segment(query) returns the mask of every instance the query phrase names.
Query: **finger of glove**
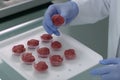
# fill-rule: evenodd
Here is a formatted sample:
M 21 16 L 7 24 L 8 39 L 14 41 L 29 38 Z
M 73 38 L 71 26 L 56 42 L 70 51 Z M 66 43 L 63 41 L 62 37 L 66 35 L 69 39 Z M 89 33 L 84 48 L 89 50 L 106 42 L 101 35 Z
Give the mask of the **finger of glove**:
M 110 66 L 104 66 L 106 67 L 97 68 L 92 70 L 90 73 L 94 75 L 100 75 L 109 74 L 111 71 L 112 67 Z
M 101 79 L 104 80 L 120 80 L 119 72 L 118 74 L 110 73 L 111 74 L 106 74 L 101 76 Z
M 116 64 L 120 63 L 120 60 L 116 58 L 112 58 L 108 59 L 105 59 L 100 61 L 100 64 L 108 65 L 109 64 Z
M 56 31 L 57 29 L 56 25 L 55 27 L 52 21 L 52 19 L 51 19 L 54 14 L 58 14 L 57 10 L 53 4 L 52 6 L 50 6 L 47 10 L 45 14 L 45 18 L 46 24 L 52 29 L 50 30 Z
M 58 12 L 56 8 L 58 6 L 52 5 L 50 6 L 49 6 L 45 14 L 49 14 L 49 16 L 53 16 L 54 14 L 58 14 Z
M 47 28 L 51 30 L 53 33 L 54 34 L 57 36 L 61 35 L 60 34 L 58 30 L 59 29 L 54 29 L 53 31 L 54 25 L 53 27 L 48 25 L 47 24 Z
M 53 32 L 43 21 L 43 26 L 47 33 L 49 34 L 53 34 Z
M 54 32 L 53 32 L 56 36 L 60 36 L 60 32 L 58 30 Z
M 43 21 L 43 25 L 45 30 L 46 30 L 47 33 L 51 34 L 55 34 L 56 36 L 60 36 L 60 32 L 58 30 L 54 31 L 44 22 L 46 21 Z
M 60 14 L 64 19 L 65 22 L 63 23 L 66 24 L 68 23 L 72 20 L 68 19 L 71 17 L 67 18 L 68 15 L 69 17 L 68 13 L 65 12 L 67 11 L 62 11 L 62 13 Z
M 114 75 L 106 74 L 101 76 L 101 80 L 115 80 L 111 77 Z
M 60 34 L 58 30 L 54 32 L 48 27 L 47 28 L 47 24 L 46 27 L 44 24 L 44 28 L 48 34 L 55 34 L 56 36 L 60 36 Z
M 57 27 L 55 27 L 52 21 L 50 16 L 47 14 L 45 16 L 45 23 L 53 32 L 56 31 L 57 31 Z

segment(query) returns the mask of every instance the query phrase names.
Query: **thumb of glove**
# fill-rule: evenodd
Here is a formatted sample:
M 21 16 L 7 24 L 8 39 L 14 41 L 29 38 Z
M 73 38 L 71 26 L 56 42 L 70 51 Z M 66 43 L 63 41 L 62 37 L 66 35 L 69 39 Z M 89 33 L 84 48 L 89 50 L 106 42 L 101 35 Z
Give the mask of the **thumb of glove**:
M 100 64 L 108 65 L 111 64 L 116 64 L 120 63 L 120 59 L 118 58 L 108 58 L 110 59 L 105 59 L 101 61 L 100 60 Z
M 70 23 L 77 15 L 79 11 L 77 4 L 75 2 L 69 1 L 71 2 L 68 2 L 65 4 L 69 6 L 66 6 L 70 8 L 62 9 L 62 10 L 60 14 L 63 18 L 64 16 L 65 24 L 66 24 Z

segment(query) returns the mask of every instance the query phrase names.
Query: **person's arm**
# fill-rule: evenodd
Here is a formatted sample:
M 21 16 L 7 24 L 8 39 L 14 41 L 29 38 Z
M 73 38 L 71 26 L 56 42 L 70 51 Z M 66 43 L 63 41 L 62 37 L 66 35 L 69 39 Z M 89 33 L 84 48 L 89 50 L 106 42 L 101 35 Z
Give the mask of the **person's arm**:
M 71 25 L 76 25 L 85 24 L 94 23 L 98 21 L 107 17 L 108 17 L 109 13 L 110 4 L 110 0 L 70 0 L 74 2 L 78 5 L 79 11 L 79 12 L 77 16 L 70 24 Z
M 60 35 L 60 34 L 58 30 L 58 29 L 60 26 L 59 27 L 55 25 L 54 24 L 52 18 L 53 16 L 57 14 L 62 16 L 64 19 L 64 25 L 66 26 L 68 24 L 73 25 L 77 25 L 84 24 L 93 23 L 97 22 L 97 21 L 102 19 L 108 16 L 109 12 L 110 4 L 110 0 L 71 0 L 73 1 L 64 2 L 66 3 L 61 3 L 50 5 L 45 13 L 43 23 L 44 29 L 50 34 L 54 34 L 58 36 Z

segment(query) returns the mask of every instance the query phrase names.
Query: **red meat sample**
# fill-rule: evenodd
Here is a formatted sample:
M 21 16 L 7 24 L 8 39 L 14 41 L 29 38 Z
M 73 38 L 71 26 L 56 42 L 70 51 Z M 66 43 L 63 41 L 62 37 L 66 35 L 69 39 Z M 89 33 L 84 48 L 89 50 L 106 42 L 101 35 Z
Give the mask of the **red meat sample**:
M 55 26 L 60 26 L 64 23 L 64 19 L 61 15 L 57 14 L 56 14 L 52 16 L 52 21 Z
M 51 47 L 55 50 L 59 50 L 62 46 L 62 44 L 58 41 L 54 41 L 51 43 Z
M 17 54 L 18 56 L 26 50 L 23 44 L 21 44 L 13 46 L 12 50 L 16 56 Z
M 65 58 L 70 60 L 75 58 L 76 56 L 75 50 L 73 49 L 69 49 L 64 51 Z
M 43 34 L 40 36 L 42 41 L 47 42 L 48 42 L 53 39 L 52 35 L 48 34 Z
M 33 53 L 24 53 L 23 55 L 22 53 L 21 59 L 24 63 L 28 64 L 32 64 L 35 60 L 35 57 L 31 54 Z
M 34 64 L 34 67 L 36 71 L 43 72 L 47 70 L 48 68 L 48 64 L 47 66 L 46 62 L 42 61 L 39 62 Z
M 53 55 L 51 56 L 50 57 L 50 62 L 52 66 L 60 66 L 62 64 L 63 60 L 63 58 L 59 55 Z
M 28 48 L 36 48 L 39 44 L 39 40 L 33 39 L 32 39 L 27 42 Z
M 49 48 L 45 47 L 41 47 L 43 48 L 39 48 L 37 49 L 38 55 L 39 57 L 46 58 L 49 56 L 50 52 Z

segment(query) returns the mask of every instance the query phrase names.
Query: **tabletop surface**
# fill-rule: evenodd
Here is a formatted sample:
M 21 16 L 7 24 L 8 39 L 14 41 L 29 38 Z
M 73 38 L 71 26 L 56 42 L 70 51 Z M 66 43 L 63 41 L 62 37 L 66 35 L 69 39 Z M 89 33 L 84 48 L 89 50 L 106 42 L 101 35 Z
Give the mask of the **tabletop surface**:
M 39 18 L 43 16 L 46 9 L 51 3 L 47 3 L 47 4 L 33 8 L 19 13 L 17 13 L 13 15 L 0 19 L 0 32 L 1 32 L 7 29 L 12 27 L 13 26 L 18 25 L 25 22 L 38 18 Z M 0 78 L 1 78 L 0 80 L 25 80 L 22 76 L 17 73 L 17 72 L 4 62 L 0 64 Z M 33 29 L 35 26 L 40 25 L 42 24 L 42 20 L 41 22 L 33 25 L 32 24 L 28 27 L 26 28 L 22 28 L 15 30 L 17 31 L 7 33 L 2 35 L 0 35 L 0 41 L 1 41 L 10 37 L 21 33 L 26 31 L 30 29 Z M 71 79 L 69 80 L 99 80 L 99 77 L 90 75 L 89 71 L 92 69 L 90 69 L 86 71 L 79 75 L 77 75 Z M 98 65 L 96 66 L 95 67 L 95 68 L 100 66 L 102 65 Z

